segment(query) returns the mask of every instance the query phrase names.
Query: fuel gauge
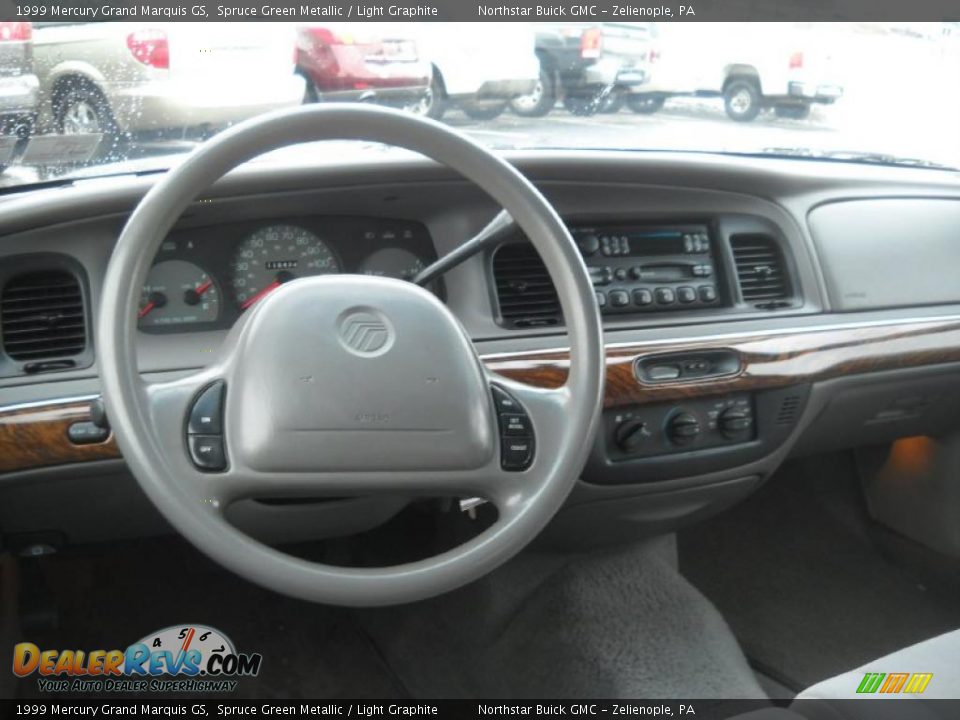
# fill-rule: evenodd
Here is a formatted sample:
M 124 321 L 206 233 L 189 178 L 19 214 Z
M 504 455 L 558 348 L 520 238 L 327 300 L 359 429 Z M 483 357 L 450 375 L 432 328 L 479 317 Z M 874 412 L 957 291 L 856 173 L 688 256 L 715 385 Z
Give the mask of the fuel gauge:
M 421 259 L 409 251 L 401 248 L 388 247 L 375 251 L 364 260 L 360 268 L 360 272 L 367 275 L 383 276 L 410 281 L 425 267 Z
M 138 317 L 138 327 L 142 328 L 214 322 L 219 314 L 219 291 L 213 279 L 199 266 L 183 260 L 167 260 L 154 265 L 150 271 L 142 291 Z

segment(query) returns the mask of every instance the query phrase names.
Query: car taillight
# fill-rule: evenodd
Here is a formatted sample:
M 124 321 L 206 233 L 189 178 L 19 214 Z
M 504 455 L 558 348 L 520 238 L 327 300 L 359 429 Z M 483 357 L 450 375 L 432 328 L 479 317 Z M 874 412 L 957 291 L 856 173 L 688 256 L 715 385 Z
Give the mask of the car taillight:
M 789 69 L 802 69 L 804 62 L 804 54 L 801 52 L 795 52 L 790 56 L 789 65 Z
M 581 35 L 581 57 L 585 59 L 594 59 L 600 57 L 603 38 L 601 28 L 591 28 L 584 31 Z
M 127 46 L 134 58 L 142 64 L 159 69 L 169 69 L 169 45 L 166 32 L 158 29 L 141 29 L 127 35 Z
M 32 39 L 32 23 L 28 22 L 0 22 L 0 42 L 7 41 L 26 41 Z

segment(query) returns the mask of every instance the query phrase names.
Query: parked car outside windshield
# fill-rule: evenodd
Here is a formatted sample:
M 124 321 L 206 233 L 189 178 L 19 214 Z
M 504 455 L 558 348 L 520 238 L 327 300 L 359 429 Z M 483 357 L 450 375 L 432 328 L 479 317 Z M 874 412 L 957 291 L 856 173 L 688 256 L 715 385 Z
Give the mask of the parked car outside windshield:
M 308 103 L 350 102 L 381 104 L 448 122 L 485 145 L 498 149 L 556 148 L 734 153 L 952 168 L 960 167 L 960 36 L 951 23 L 750 23 L 726 26 L 716 23 L 319 23 L 140 23 L 3 23 L 0 40 L 3 133 L 8 135 L 75 136 L 97 147 L 83 160 L 30 159 L 30 153 L 14 152 L 0 178 L 0 186 L 15 187 L 80 172 L 86 175 L 121 172 L 133 161 L 138 169 L 163 169 L 208 136 L 261 113 Z

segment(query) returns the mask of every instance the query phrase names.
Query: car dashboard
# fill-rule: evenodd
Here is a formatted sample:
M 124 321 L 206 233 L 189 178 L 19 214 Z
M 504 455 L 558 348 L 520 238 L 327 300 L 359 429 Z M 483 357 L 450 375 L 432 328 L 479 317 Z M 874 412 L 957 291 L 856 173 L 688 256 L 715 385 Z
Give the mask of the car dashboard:
M 879 443 L 955 428 L 960 376 L 960 290 L 949 276 L 959 260 L 960 186 L 953 174 L 927 170 L 714 155 L 539 151 L 507 156 L 553 204 L 570 229 L 593 282 L 604 327 L 607 371 L 602 422 L 581 480 L 545 535 L 559 543 L 584 544 L 669 530 L 717 512 L 756 490 L 789 455 Z M 315 166 L 254 163 L 230 174 L 194 203 L 162 245 L 147 279 L 138 313 L 140 371 L 162 379 L 205 366 L 242 312 L 279 284 L 307 275 L 366 273 L 408 280 L 481 229 L 499 209 L 486 195 L 433 162 L 403 156 Z M 90 403 L 98 394 L 95 335 L 99 290 L 113 245 L 129 213 L 155 180 L 148 175 L 131 181 L 92 180 L 0 198 L 0 496 L 0 528 L 22 534 L 50 526 L 74 542 L 95 539 L 103 527 L 68 512 L 79 501 L 113 523 L 111 533 L 133 535 L 164 527 L 126 472 L 110 432 L 80 437 L 70 428 L 91 423 Z M 557 293 L 532 247 L 519 232 L 459 266 L 430 288 L 457 316 L 489 370 L 534 385 L 562 385 L 570 360 Z M 331 504 L 293 510 L 251 501 L 237 504 L 236 522 L 275 542 L 303 539 Z M 344 534 L 380 523 L 403 504 L 344 499 L 336 508 L 335 531 Z M 64 284 L 62 308 L 37 307 L 37 298 Z M 138 521 L 117 522 L 120 505 Z

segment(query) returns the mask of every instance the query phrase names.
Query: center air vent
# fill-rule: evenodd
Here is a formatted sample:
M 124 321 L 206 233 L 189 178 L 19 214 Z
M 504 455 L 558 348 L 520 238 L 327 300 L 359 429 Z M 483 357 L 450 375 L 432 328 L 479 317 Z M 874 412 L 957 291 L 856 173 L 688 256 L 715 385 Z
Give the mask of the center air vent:
M 493 260 L 493 270 L 501 318 L 505 325 L 518 328 L 558 325 L 562 319 L 558 297 L 554 286 L 541 259 L 533 246 L 528 243 L 512 243 L 500 247 L 495 253 Z
M 0 298 L 0 343 L 5 354 L 11 359 L 30 363 L 41 360 L 67 358 L 83 353 L 87 342 L 82 290 L 76 276 L 64 270 L 44 270 L 28 272 L 13 276 L 4 284 Z
M 740 288 L 744 302 L 766 309 L 773 309 L 789 306 L 790 287 L 783 256 L 778 244 L 771 236 L 759 234 L 737 234 L 730 238 Z

